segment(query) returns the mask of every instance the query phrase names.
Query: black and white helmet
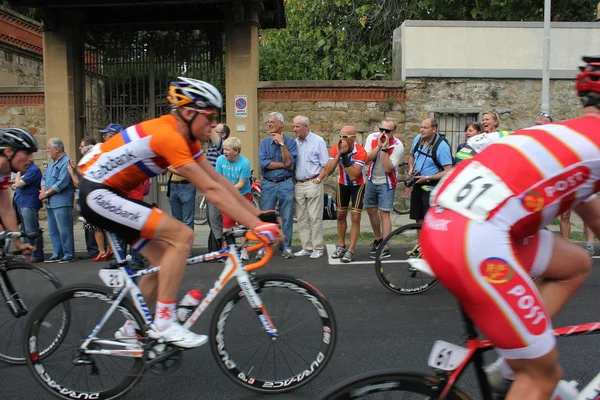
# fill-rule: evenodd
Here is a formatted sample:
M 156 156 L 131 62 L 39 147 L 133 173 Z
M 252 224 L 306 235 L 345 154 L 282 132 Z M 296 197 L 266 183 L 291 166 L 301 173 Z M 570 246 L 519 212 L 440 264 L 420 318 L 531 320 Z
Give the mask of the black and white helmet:
M 23 129 L 17 128 L 2 128 L 0 131 L 0 149 L 3 149 L 7 147 L 10 147 L 16 150 L 21 149 L 31 153 L 38 151 L 38 145 L 36 139 L 27 131 Z
M 221 109 L 223 105 L 222 97 L 219 91 L 212 85 L 206 82 L 200 80 L 182 77 L 179 77 L 177 81 L 171 82 L 169 89 L 168 101 L 175 106 L 180 107 L 187 105 L 194 105 L 199 108 L 212 108 Z

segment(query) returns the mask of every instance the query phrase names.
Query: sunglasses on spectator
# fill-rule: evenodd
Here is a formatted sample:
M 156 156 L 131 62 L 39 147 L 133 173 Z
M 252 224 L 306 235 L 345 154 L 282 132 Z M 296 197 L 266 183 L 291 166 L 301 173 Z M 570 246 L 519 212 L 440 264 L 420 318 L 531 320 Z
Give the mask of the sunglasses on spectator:
M 394 130 L 392 129 L 388 129 L 380 127 L 379 126 L 379 131 L 382 132 L 386 133 L 390 133 Z
M 553 120 L 552 116 L 548 113 L 544 112 L 540 112 L 539 115 L 540 116 L 548 118 L 552 123 L 553 121 Z
M 339 137 L 342 139 L 346 139 L 355 137 L 357 135 L 349 135 L 339 134 Z

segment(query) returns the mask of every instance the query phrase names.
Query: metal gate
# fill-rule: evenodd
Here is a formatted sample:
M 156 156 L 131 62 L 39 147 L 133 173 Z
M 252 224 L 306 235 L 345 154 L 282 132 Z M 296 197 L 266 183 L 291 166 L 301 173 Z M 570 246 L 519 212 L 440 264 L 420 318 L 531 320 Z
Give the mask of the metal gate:
M 104 128 L 110 123 L 118 123 L 125 127 L 169 113 L 170 106 L 166 99 L 169 83 L 179 76 L 201 79 L 213 84 L 223 93 L 225 88 L 223 34 L 213 34 L 210 38 L 201 30 L 171 31 L 101 32 L 89 30 L 86 34 L 84 63 L 86 71 L 85 86 L 85 111 L 84 134 L 99 139 L 98 130 Z M 153 181 L 151 197 L 147 200 L 161 204 L 166 184 L 166 176 L 158 176 Z M 206 30 L 210 32 L 221 32 L 221 25 Z

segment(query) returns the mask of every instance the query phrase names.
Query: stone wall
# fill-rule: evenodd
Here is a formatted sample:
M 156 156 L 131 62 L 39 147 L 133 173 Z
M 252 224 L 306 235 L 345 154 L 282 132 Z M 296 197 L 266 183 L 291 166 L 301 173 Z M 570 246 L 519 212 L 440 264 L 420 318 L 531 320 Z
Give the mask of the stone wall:
M 513 130 L 533 125 L 541 107 L 541 80 L 521 79 L 482 79 L 430 78 L 428 79 L 412 79 L 405 82 L 406 97 L 405 108 L 406 121 L 405 128 L 409 137 L 418 134 L 420 122 L 435 113 L 445 110 L 476 110 L 480 113 L 490 110 L 496 111 L 500 117 L 500 129 L 509 129 Z M 574 89 L 574 80 L 552 80 L 550 84 L 550 112 L 557 121 L 578 117 L 580 109 L 580 104 Z
M 292 118 L 300 114 L 309 117 L 312 131 L 321 135 L 331 147 L 342 125 L 351 124 L 357 127 L 359 143 L 363 143 L 368 134 L 376 130 L 381 119 L 390 116 L 398 121 L 397 137 L 404 143 L 407 154 L 414 138 L 419 133 L 420 121 L 437 113 L 467 113 L 480 115 L 487 110 L 496 111 L 500 117 L 500 129 L 517 129 L 532 126 L 541 108 L 541 80 L 523 79 L 466 79 L 428 78 L 424 79 L 412 79 L 405 82 L 392 81 L 380 82 L 341 82 L 335 81 L 305 82 L 261 82 L 258 93 L 260 126 L 259 140 L 267 136 L 266 121 L 269 113 L 276 111 L 285 115 L 286 121 L 285 130 L 292 135 Z M 574 90 L 574 80 L 552 80 L 550 84 L 550 110 L 556 121 L 577 117 L 581 108 Z M 352 88 L 358 91 L 352 95 L 346 92 Z
M 259 101 L 259 141 L 268 136 L 266 125 L 268 114 L 272 112 L 281 112 L 285 117 L 285 132 L 294 137 L 291 120 L 298 115 L 309 117 L 311 130 L 324 138 L 330 148 L 337 138 L 340 129 L 345 125 L 354 125 L 358 132 L 358 140 L 361 144 L 368 135 L 376 130 L 383 118 L 395 118 L 399 124 L 399 132 L 404 132 L 404 86 L 402 82 L 390 81 L 296 81 L 292 82 L 260 82 L 258 95 Z
M 43 86 L 43 65 L 41 56 L 27 55 L 20 54 L 13 50 L 0 48 L 0 86 Z

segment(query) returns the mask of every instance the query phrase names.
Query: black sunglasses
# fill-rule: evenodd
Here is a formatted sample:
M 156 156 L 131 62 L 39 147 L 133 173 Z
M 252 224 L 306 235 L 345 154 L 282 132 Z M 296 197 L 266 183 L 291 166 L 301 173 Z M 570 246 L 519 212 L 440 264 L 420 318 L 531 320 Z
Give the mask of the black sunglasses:
M 382 132 L 386 133 L 390 133 L 394 130 L 391 129 L 388 129 L 380 127 L 379 126 L 379 131 Z

